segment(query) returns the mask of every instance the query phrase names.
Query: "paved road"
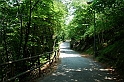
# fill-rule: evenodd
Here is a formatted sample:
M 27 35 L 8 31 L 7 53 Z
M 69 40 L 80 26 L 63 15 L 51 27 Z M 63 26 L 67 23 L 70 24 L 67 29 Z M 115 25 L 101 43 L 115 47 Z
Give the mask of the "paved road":
M 80 54 L 70 49 L 70 45 L 69 42 L 65 42 L 60 45 L 60 55 L 61 63 L 59 64 L 57 69 L 56 72 L 55 72 L 41 80 L 36 81 L 39 82 L 117 82 L 113 79 L 115 79 L 108 71 L 108 69 L 103 69 L 99 64 L 94 61 L 90 59 L 81 57 Z

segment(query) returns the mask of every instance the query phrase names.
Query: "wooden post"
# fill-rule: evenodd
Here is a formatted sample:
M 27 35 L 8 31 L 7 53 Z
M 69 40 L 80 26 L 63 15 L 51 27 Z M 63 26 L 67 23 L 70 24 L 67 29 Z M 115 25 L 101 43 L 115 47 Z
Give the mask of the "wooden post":
M 60 48 L 59 50 L 58 48 L 57 53 L 58 58 L 59 58 L 60 52 Z
M 54 58 L 55 56 L 55 60 L 56 62 L 57 55 L 56 54 L 57 50 L 56 49 L 55 54 Z

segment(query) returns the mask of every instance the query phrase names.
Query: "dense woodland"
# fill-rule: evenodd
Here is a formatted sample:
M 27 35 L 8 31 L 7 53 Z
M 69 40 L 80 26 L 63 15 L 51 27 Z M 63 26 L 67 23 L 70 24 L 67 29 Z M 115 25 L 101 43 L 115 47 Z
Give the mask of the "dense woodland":
M 71 39 L 71 47 L 76 50 L 82 51 L 91 54 L 95 56 L 98 60 L 111 66 L 117 69 L 123 73 L 124 71 L 124 49 L 124 35 L 123 37 L 124 31 L 124 0 L 95 0 L 88 2 L 90 1 L 84 0 L 72 0 L 70 4 L 70 2 L 63 4 L 62 0 L 0 0 L 0 55 L 0 64 L 2 64 L 6 62 L 13 61 L 17 60 L 34 56 L 55 50 L 58 46 L 58 43 L 66 39 Z M 33 59 L 35 60 L 25 61 L 14 64 L 13 68 L 8 68 L 13 66 L 8 65 L 2 66 L 0 68 L 0 81 L 6 80 L 6 79 L 11 77 L 11 75 L 14 75 L 10 71 L 14 70 L 14 74 L 18 74 L 29 69 L 30 68 L 35 65 L 36 62 L 38 62 L 37 59 Z M 69 24 L 66 24 L 67 20 L 67 18 L 70 14 L 68 14 L 69 8 L 69 6 L 74 9 L 74 12 L 70 15 L 74 16 L 72 20 Z M 41 62 L 45 61 L 48 56 L 49 55 L 45 54 L 40 58 L 40 62 Z M 94 55 L 94 37 L 95 35 L 96 50 L 96 54 Z M 16 82 L 20 81 L 21 82 L 22 78 L 23 77 L 19 77 L 14 81 Z
M 27 58 L 45 53 L 46 52 L 50 52 L 54 50 L 55 50 L 58 45 L 58 42 L 62 40 L 63 31 L 64 25 L 64 19 L 66 15 L 67 10 L 65 6 L 60 1 L 56 0 L 0 0 L 0 64 L 7 62 L 9 62 L 25 58 Z M 37 58 L 34 59 L 29 61 L 25 61 L 17 63 L 12 66 L 8 65 L 2 66 L 0 66 L 0 81 L 4 81 L 12 76 L 23 72 L 29 69 L 33 66 L 34 66 L 37 61 Z M 44 55 L 40 58 L 40 62 L 45 61 L 48 55 Z M 24 75 L 22 80 L 22 77 L 17 78 L 17 81 L 23 80 L 24 79 Z M 15 70 L 14 71 L 14 72 L 11 71 Z
M 91 2 L 82 3 L 78 2 L 75 0 L 73 0 L 72 6 L 76 9 L 74 13 L 74 17 L 72 21 L 69 24 L 67 28 L 68 28 L 69 34 L 68 32 L 68 37 L 70 37 L 72 41 L 71 42 L 71 47 L 76 50 L 88 52 L 87 53 L 94 55 L 94 58 L 95 57 L 100 61 L 113 67 L 114 68 L 118 69 L 119 71 L 123 73 L 124 71 L 124 49 L 124 10 L 124 1 L 122 0 L 94 0 Z M 94 32 L 95 34 L 96 52 L 95 56 L 94 53 Z M 93 31 L 95 30 L 95 32 Z M 95 26 L 95 29 L 94 28 Z

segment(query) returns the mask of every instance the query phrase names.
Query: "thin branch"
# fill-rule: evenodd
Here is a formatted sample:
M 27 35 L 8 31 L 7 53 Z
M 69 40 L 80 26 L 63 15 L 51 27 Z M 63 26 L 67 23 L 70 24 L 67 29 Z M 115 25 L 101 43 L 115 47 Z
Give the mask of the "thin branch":
M 31 9 L 32 11 L 34 9 L 37 4 L 38 4 L 40 0 L 38 0 L 33 6 Z

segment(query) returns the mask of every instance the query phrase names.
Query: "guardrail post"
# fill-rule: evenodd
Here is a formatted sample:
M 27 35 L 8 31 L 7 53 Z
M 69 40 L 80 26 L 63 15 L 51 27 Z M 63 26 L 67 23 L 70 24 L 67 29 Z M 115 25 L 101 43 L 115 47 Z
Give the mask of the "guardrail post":
M 55 54 L 54 58 L 55 56 L 55 62 L 57 57 L 56 58 L 57 55 L 56 54 L 57 50 L 56 49 Z
M 53 52 L 54 56 L 53 54 L 52 64 L 54 61 L 55 59 L 56 61 L 56 51 Z
M 60 49 L 58 49 L 57 51 L 57 55 L 58 59 L 59 57 L 60 52 L 59 54 L 60 50 Z
M 1 64 L 0 62 L 0 75 L 1 73 L 0 78 L 0 82 L 8 82 L 9 81 L 14 82 L 14 81 L 19 79 L 19 81 L 20 81 L 24 80 L 22 79 L 25 75 L 26 74 L 32 71 L 33 70 L 37 69 L 39 72 L 39 78 L 41 75 L 41 70 L 40 65 L 41 67 L 40 58 L 43 54 L 34 56 L 30 57 L 24 58 L 18 60 L 6 62 Z M 22 72 L 16 75 L 16 71 L 18 68 L 19 67 L 15 68 L 13 67 L 16 67 L 17 63 L 23 62 L 21 63 L 25 66 L 26 66 L 25 63 L 25 61 L 31 60 L 35 59 L 36 63 L 37 61 L 38 66 L 37 67 L 33 67 L 33 66 L 29 69 L 26 68 L 28 67 L 22 67 L 22 71 L 21 69 Z M 52 63 L 58 58 L 59 54 L 59 50 L 55 50 L 57 51 L 52 52 L 54 51 L 46 53 L 45 54 L 46 59 L 47 57 L 47 62 L 43 64 L 49 63 L 50 66 L 51 64 Z M 9 69 L 9 71 L 5 69 L 6 70 L 2 70 L 5 68 Z M 51 60 L 51 56 L 52 54 L 52 58 Z M 25 68 L 27 69 L 24 69 Z

